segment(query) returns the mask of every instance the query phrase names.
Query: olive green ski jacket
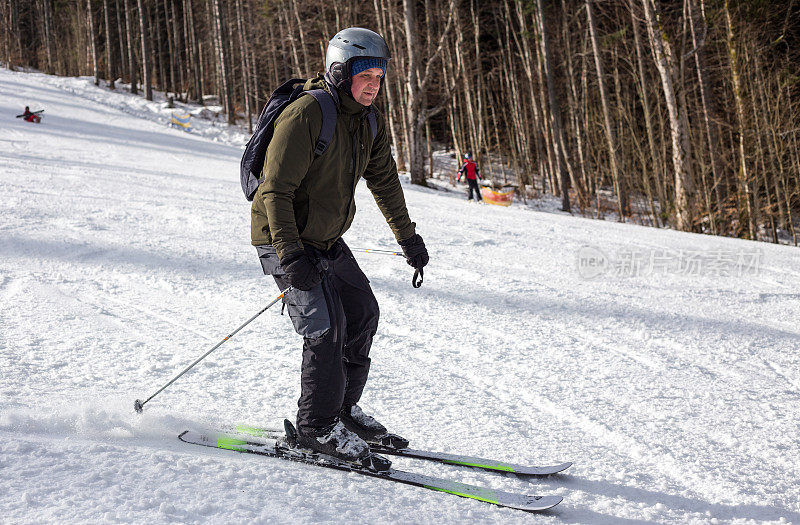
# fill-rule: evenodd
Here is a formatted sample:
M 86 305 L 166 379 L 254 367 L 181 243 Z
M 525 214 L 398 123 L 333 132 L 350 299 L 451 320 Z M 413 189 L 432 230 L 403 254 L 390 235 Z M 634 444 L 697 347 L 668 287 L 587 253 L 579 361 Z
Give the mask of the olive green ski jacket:
M 356 210 L 354 192 L 359 179 L 363 177 L 377 204 L 398 241 L 412 237 L 415 233 L 415 225 L 409 217 L 395 162 L 391 154 L 385 120 L 376 108 L 378 128 L 374 141 L 367 117 L 368 110 L 343 91 L 338 91 L 340 103 L 334 135 L 326 151 L 320 157 L 315 157 L 314 148 L 322 126 L 322 109 L 312 96 L 302 96 L 287 107 L 276 120 L 274 133 L 267 150 L 261 182 L 254 196 L 251 209 L 251 241 L 254 246 L 272 244 L 280 258 L 301 250 L 305 244 L 321 250 L 328 250 L 350 227 Z M 304 89 L 329 88 L 320 75 L 305 82 Z

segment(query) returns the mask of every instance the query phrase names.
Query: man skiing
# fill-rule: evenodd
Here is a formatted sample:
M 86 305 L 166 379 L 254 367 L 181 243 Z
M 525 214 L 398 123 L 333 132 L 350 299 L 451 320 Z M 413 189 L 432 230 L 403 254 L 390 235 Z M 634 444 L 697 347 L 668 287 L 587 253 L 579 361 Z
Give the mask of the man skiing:
M 321 105 L 311 96 L 302 96 L 285 108 L 275 121 L 274 133 L 267 149 L 262 176 L 251 207 L 251 236 L 265 274 L 272 275 L 281 291 L 292 285 L 284 300 L 295 329 L 304 339 L 296 430 L 299 446 L 349 461 L 361 461 L 370 455 L 368 441 L 374 442 L 387 434 L 386 428 L 358 407 L 370 367 L 369 351 L 378 326 L 379 308 L 368 281 L 341 236 L 349 229 L 355 213 L 354 190 L 359 179 L 363 177 L 410 265 L 421 270 L 429 260 L 425 245 L 410 219 L 390 148 L 385 119 L 373 105 L 384 79 L 391 54 L 382 36 L 363 28 L 348 28 L 337 33 L 327 46 L 325 73 L 305 82 L 304 90 L 325 88 L 336 100 L 336 121 L 334 135 L 323 155 L 314 155 L 323 120 Z
M 459 174 L 457 181 L 460 182 L 462 176 L 466 176 L 466 180 L 469 186 L 468 193 L 468 201 L 472 201 L 474 191 L 478 202 L 483 200 L 480 191 L 477 181 L 482 179 L 479 168 L 472 158 L 471 153 L 466 153 L 464 157 L 464 162 L 458 172 Z
M 44 110 L 40 110 L 35 112 L 31 112 L 28 105 L 26 106 L 23 114 L 15 116 L 18 118 L 23 118 L 26 122 L 39 123 L 41 120 L 40 112 L 41 114 Z

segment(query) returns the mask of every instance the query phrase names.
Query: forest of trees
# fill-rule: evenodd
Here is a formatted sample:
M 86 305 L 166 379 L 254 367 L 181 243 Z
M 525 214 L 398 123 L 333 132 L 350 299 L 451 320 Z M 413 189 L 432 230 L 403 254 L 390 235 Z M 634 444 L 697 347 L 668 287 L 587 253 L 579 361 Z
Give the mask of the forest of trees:
M 379 105 L 387 116 L 398 163 L 420 185 L 432 175 L 432 150 L 442 145 L 483 158 L 500 159 L 517 174 L 518 191 L 523 199 L 546 193 L 560 197 L 563 209 L 599 216 L 607 214 L 656 226 L 797 245 L 800 231 L 800 0 L 361 0 L 324 2 L 303 0 L 0 0 L 0 61 L 12 67 L 25 66 L 60 75 L 94 75 L 96 82 L 113 89 L 116 78 L 151 99 L 153 89 L 172 93 L 181 100 L 203 102 L 203 95 L 217 95 L 230 123 L 250 126 L 272 90 L 288 77 L 311 77 L 323 68 L 326 43 L 340 29 L 352 26 L 368 27 L 384 35 L 393 53 Z

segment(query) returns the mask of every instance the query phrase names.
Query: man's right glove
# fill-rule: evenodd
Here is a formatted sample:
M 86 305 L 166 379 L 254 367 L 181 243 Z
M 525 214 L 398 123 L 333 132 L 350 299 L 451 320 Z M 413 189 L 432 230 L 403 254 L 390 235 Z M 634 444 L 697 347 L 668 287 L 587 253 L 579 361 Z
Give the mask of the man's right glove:
M 322 276 L 319 270 L 310 257 L 304 252 L 295 252 L 284 257 L 281 261 L 281 265 L 285 272 L 286 278 L 295 289 L 306 291 L 311 289 L 321 282 Z
M 418 270 L 420 270 L 429 263 L 429 256 L 423 240 L 419 234 L 415 234 L 414 236 L 399 242 L 407 262 L 411 266 Z

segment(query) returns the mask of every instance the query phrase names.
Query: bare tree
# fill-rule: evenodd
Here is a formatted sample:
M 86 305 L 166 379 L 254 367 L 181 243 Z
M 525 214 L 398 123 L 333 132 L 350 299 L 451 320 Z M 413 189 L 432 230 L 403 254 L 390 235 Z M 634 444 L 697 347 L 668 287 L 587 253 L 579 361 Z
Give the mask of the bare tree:
M 656 225 L 659 225 L 659 218 L 660 214 L 656 213 L 651 186 L 651 176 L 657 179 L 661 176 L 662 170 L 659 155 L 657 151 L 655 133 L 646 75 L 640 32 L 640 21 L 634 13 L 634 0 L 629 0 L 630 9 L 637 63 L 638 82 L 636 86 L 639 92 L 648 143 L 649 160 L 652 166 L 652 175 L 648 169 L 648 164 L 644 164 L 643 182 L 650 200 L 651 212 Z
M 238 109 L 250 117 L 277 84 L 291 75 L 307 76 L 335 30 L 352 25 L 375 28 L 385 36 L 393 56 L 377 105 L 385 114 L 399 168 L 409 170 L 417 184 L 438 173 L 429 161 L 437 144 L 445 144 L 458 154 L 477 150 L 488 177 L 519 186 L 522 199 L 542 191 L 570 201 L 576 193 L 581 213 L 602 216 L 608 209 L 641 223 L 648 212 L 656 224 L 755 239 L 764 230 L 772 241 L 798 240 L 800 209 L 800 133 L 795 122 L 800 111 L 800 30 L 795 22 L 798 0 L 778 3 L 689 0 L 624 0 L 547 2 L 540 0 L 452 0 L 444 4 L 429 0 L 357 0 L 321 5 L 311 0 L 136 0 L 19 0 L 0 0 L 0 59 L 60 74 L 107 76 L 111 88 L 119 74 L 137 92 L 143 72 L 145 90 L 177 91 L 202 103 L 204 93 L 217 93 L 231 123 Z
M 712 103 L 711 89 L 709 85 L 708 73 L 705 64 L 705 41 L 708 30 L 706 22 L 703 0 L 700 0 L 701 18 L 703 33 L 699 35 L 696 28 L 696 18 L 693 5 L 696 0 L 686 0 L 689 12 L 688 17 L 692 40 L 693 52 L 698 79 L 701 107 L 702 105 L 705 134 L 708 144 L 710 167 L 713 179 L 712 189 L 715 197 L 712 204 L 709 199 L 707 205 L 712 233 L 717 233 L 717 219 L 714 211 L 721 201 L 721 181 L 718 158 L 719 152 L 719 147 L 717 125 Z
M 143 81 L 145 93 L 146 100 L 153 100 L 150 64 L 150 56 L 148 38 L 148 17 L 146 7 L 144 0 L 138 0 L 140 38 L 142 57 L 141 56 L 142 63 Z
M 749 178 L 745 149 L 745 136 L 744 132 L 745 120 L 743 90 L 740 76 L 734 31 L 728 0 L 724 0 L 724 9 L 727 31 L 727 48 L 729 56 L 737 123 L 735 133 L 737 137 L 738 155 L 738 174 L 740 202 L 743 202 L 745 218 L 748 228 L 749 239 L 756 239 L 757 228 L 752 195 Z
M 655 62 L 661 78 L 663 93 L 669 115 L 675 190 L 675 208 L 676 228 L 685 231 L 691 231 L 693 227 L 693 201 L 692 197 L 693 179 L 690 157 L 691 144 L 689 140 L 686 107 L 679 107 L 678 98 L 676 94 L 676 82 L 679 78 L 672 46 L 661 23 L 660 14 L 653 0 L 642 0 L 647 24 L 649 38 L 655 57 Z
M 419 56 L 419 46 L 417 28 L 416 4 L 414 0 L 403 0 L 405 20 L 406 42 L 406 47 L 408 55 L 408 68 L 406 74 L 407 103 L 406 116 L 409 132 L 408 142 L 411 182 L 415 184 L 426 186 L 424 168 L 426 150 L 424 144 L 424 134 L 425 124 L 427 120 L 444 109 L 445 105 L 441 104 L 435 108 L 425 108 L 427 86 L 432 80 L 433 67 L 440 56 L 445 41 L 448 37 L 453 25 L 454 0 L 450 0 L 449 13 L 444 29 L 441 33 L 436 49 L 427 57 L 427 62 L 424 70 L 420 71 Z
M 93 9 L 91 4 L 91 0 L 86 0 L 87 16 L 87 24 L 89 31 L 90 44 L 94 79 L 95 85 L 99 85 L 99 75 L 97 51 Z
M 221 89 L 222 101 L 224 105 L 227 116 L 227 120 L 229 124 L 235 124 L 235 114 L 232 97 L 231 88 L 231 81 L 228 66 L 228 54 L 226 50 L 226 41 L 225 26 L 219 0 L 211 0 L 211 6 L 213 10 L 214 44 L 217 67 L 221 84 Z
M 604 129 L 608 150 L 609 160 L 615 192 L 617 196 L 619 220 L 623 221 L 625 216 L 631 214 L 628 201 L 627 190 L 619 172 L 617 153 L 617 141 L 614 128 L 611 122 L 607 90 L 605 85 L 604 70 L 598 42 L 596 25 L 594 18 L 591 0 L 586 0 L 585 4 L 595 63 L 598 80 L 598 85 L 605 124 Z
M 250 101 L 250 68 L 249 59 L 246 50 L 247 35 L 246 28 L 243 17 L 242 0 L 236 0 L 236 8 L 237 32 L 239 36 L 240 64 L 242 70 L 243 94 L 248 125 L 248 131 L 252 134 L 252 119 Z
M 104 21 L 105 27 L 105 36 L 106 66 L 106 76 L 109 89 L 115 89 L 115 75 L 113 65 L 112 43 L 113 43 L 111 30 L 109 6 L 109 0 L 103 0 Z
M 132 20 L 130 1 L 132 0 L 124 0 L 124 5 L 126 24 L 126 29 L 128 56 L 130 87 L 130 91 L 133 95 L 138 93 L 137 78 L 137 69 L 135 53 L 134 36 L 132 24 Z
M 42 14 L 41 18 L 43 26 L 43 31 L 47 61 L 47 71 L 52 74 L 55 70 L 55 61 L 53 57 L 53 39 L 52 0 L 41 0 L 41 8 Z

